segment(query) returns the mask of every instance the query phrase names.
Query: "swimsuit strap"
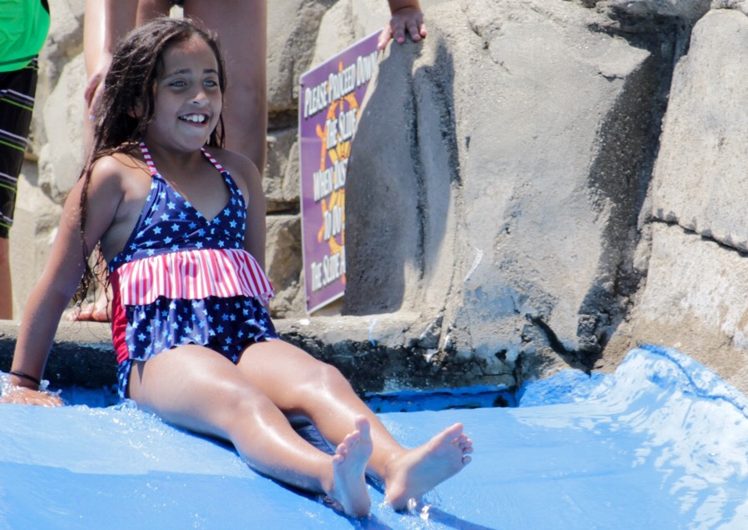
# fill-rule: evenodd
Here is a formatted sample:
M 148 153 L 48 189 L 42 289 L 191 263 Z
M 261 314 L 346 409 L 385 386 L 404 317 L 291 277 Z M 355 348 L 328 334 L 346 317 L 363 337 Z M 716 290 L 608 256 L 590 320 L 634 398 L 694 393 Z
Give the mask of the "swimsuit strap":
M 140 141 L 139 144 L 140 149 L 145 162 L 147 165 L 152 176 L 157 176 L 158 172 L 154 163 L 151 155 L 147 147 L 143 141 Z
M 139 141 L 139 146 L 144 160 L 147 165 L 152 176 L 158 175 L 158 171 L 147 147 L 143 141 Z M 205 148 L 201 148 L 201 152 L 220 173 L 223 173 L 227 171 Z
M 220 173 L 223 173 L 227 171 L 205 148 L 201 148 L 201 151 L 203 154 Z

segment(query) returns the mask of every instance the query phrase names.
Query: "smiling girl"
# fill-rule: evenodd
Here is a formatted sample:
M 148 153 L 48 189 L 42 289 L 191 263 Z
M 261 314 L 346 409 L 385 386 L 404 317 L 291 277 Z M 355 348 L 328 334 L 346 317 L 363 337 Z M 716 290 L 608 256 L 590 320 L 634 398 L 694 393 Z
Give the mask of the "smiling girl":
M 79 285 L 83 294 L 92 275 L 86 259 L 98 243 L 107 262 L 113 293 L 112 335 L 118 362 L 119 392 L 166 421 L 191 430 L 229 440 L 251 467 L 277 480 L 331 497 L 347 515 L 359 517 L 369 513 L 370 501 L 364 473 L 371 472 L 385 483 L 385 499 L 397 510 L 462 469 L 469 462 L 473 444 L 456 423 L 421 446 L 410 450 L 399 445 L 337 370 L 278 338 L 265 306 L 273 291 L 263 271 L 264 215 L 252 208 L 252 200 L 262 194 L 259 172 L 246 157 L 222 149 L 222 106 L 226 80 L 217 41 L 191 21 L 160 18 L 130 33 L 114 55 L 96 117 L 95 140 L 90 160 L 67 200 L 50 259 L 26 306 L 10 373 L 14 389 L 2 398 L 7 402 L 55 405 L 59 399 L 38 389 L 60 316 Z M 318 450 L 293 431 L 288 416 L 306 415 L 325 438 L 337 446 L 332 456 Z

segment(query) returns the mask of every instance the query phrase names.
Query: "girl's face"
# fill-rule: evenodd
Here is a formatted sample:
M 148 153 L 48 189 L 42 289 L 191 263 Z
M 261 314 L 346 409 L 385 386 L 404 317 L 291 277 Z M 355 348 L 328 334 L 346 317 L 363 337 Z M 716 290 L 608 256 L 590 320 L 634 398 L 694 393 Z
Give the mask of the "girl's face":
M 156 143 L 183 151 L 196 151 L 205 144 L 218 123 L 222 107 L 222 93 L 219 85 L 218 62 L 210 46 L 200 36 L 194 35 L 187 40 L 173 45 L 166 49 L 162 57 L 159 73 L 156 80 L 153 117 L 146 130 L 146 142 Z

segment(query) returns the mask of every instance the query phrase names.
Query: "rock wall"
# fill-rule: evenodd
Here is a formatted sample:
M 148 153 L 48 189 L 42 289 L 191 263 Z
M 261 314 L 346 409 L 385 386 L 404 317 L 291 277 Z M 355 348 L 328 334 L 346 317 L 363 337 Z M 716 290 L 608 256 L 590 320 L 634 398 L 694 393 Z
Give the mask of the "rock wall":
M 460 358 L 479 358 L 482 378 L 516 382 L 570 365 L 586 369 L 614 367 L 628 349 L 640 341 L 674 345 L 712 367 L 743 390 L 747 390 L 745 274 L 746 231 L 740 213 L 745 192 L 746 154 L 740 146 L 748 125 L 746 110 L 747 2 L 676 1 L 538 1 L 466 0 L 449 2 L 428 11 L 432 33 L 423 46 L 391 47 L 380 66 L 377 87 L 368 99 L 353 148 L 347 190 L 348 313 L 418 312 L 423 332 L 409 331 L 434 364 Z
M 613 368 L 630 346 L 642 341 L 674 346 L 712 367 L 744 391 L 748 390 L 748 301 L 748 226 L 741 215 L 746 196 L 748 152 L 741 146 L 748 133 L 748 0 L 442 0 L 425 3 L 430 35 L 422 45 L 391 46 L 382 56 L 379 71 L 364 105 L 350 160 L 346 202 L 348 275 L 342 318 L 287 321 L 288 337 L 345 364 L 368 353 L 382 363 L 423 371 L 423 380 L 402 376 L 410 384 L 518 383 L 571 365 L 587 370 Z M 283 0 L 269 2 L 269 156 L 264 178 L 269 207 L 268 271 L 279 292 L 272 309 L 278 317 L 303 317 L 296 123 L 297 81 L 304 70 L 380 27 L 387 18 L 386 3 L 380 0 Z M 25 168 L 12 242 L 18 310 L 43 263 L 64 194 L 76 179 L 80 166 L 83 73 L 81 53 L 82 0 L 52 0 L 53 28 L 44 55 L 33 151 Z
M 748 153 L 744 140 L 748 134 L 748 21 L 745 1 L 741 10 L 714 10 L 703 16 L 694 26 L 688 51 L 676 65 L 651 192 L 651 230 L 649 275 L 631 319 L 631 336 L 639 340 L 656 341 L 675 345 L 713 367 L 745 391 L 748 387 L 747 337 L 748 331 L 748 260 L 748 220 L 742 212 L 748 198 Z

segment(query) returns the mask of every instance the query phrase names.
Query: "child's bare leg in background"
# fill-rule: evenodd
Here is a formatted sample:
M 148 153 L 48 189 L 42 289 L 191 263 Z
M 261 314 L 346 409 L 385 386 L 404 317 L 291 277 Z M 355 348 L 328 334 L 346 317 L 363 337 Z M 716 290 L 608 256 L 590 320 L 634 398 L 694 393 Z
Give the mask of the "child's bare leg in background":
M 10 262 L 10 257 L 9 238 L 0 237 L 0 319 L 11 319 L 13 306 L 12 289 Z
M 129 0 L 86 0 L 84 18 L 84 58 L 87 80 L 84 96 L 86 103 L 86 113 L 84 117 L 84 148 L 86 159 L 92 146 L 93 130 L 93 123 L 92 119 L 93 107 L 100 92 L 111 61 L 112 52 L 121 38 L 134 27 L 135 22 L 137 2 Z
M 264 170 L 266 155 L 266 138 L 268 122 L 266 76 L 267 24 L 267 0 L 224 0 L 221 9 L 216 9 L 214 2 L 202 0 L 184 0 L 185 13 L 202 21 L 209 28 L 217 32 L 225 58 L 228 82 L 224 105 L 224 115 L 226 131 L 226 147 L 230 150 L 241 153 L 254 162 L 261 174 Z

